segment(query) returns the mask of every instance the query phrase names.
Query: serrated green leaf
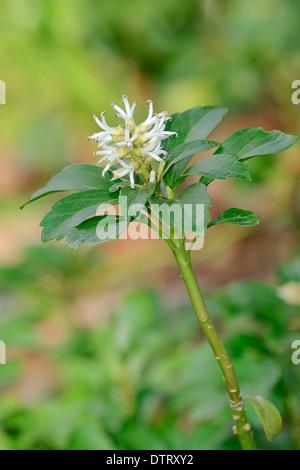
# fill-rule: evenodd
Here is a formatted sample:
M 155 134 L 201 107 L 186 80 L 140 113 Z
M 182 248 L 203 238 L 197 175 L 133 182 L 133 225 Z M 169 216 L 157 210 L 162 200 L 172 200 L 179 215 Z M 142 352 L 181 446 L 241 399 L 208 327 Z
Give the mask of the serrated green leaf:
M 251 180 L 251 177 L 245 164 L 242 163 L 236 156 L 231 154 L 215 154 L 207 157 L 199 161 L 190 167 L 185 171 L 184 176 L 193 175 L 199 175 L 217 179 L 233 178 L 234 179 Z
M 164 141 L 165 150 L 169 151 L 175 147 L 183 143 L 198 140 L 205 139 L 218 124 L 222 121 L 223 117 L 227 114 L 228 110 L 227 108 L 222 108 L 211 106 L 204 107 L 198 106 L 179 113 L 172 114 L 172 121 L 167 121 L 166 130 L 178 133 L 178 137 L 172 137 Z
M 266 399 L 257 395 L 256 397 L 250 396 L 245 397 L 250 401 L 260 420 L 263 426 L 266 435 L 268 440 L 271 441 L 280 433 L 282 426 L 282 419 L 280 413 L 273 403 Z
M 259 217 L 255 216 L 253 212 L 251 211 L 236 208 L 232 208 L 227 210 L 220 214 L 209 223 L 208 227 L 218 224 L 222 224 L 227 223 L 242 226 L 251 226 L 258 225 L 260 221 Z
M 51 178 L 45 186 L 32 194 L 27 202 L 21 207 L 23 208 L 28 204 L 40 198 L 55 192 L 70 191 L 89 191 L 94 189 L 101 190 L 106 193 L 107 193 L 112 185 L 109 179 L 102 176 L 102 169 L 96 166 L 85 164 L 76 164 L 64 168 L 61 173 L 58 174 Z
M 145 205 L 150 196 L 154 193 L 156 184 L 154 183 L 144 188 L 132 188 L 127 186 L 121 190 L 119 198 L 119 202 L 122 212 L 122 213 L 125 218 L 129 217 L 133 217 L 135 218 L 139 217 L 142 211 L 145 207 Z
M 286 134 L 277 130 L 269 132 L 265 132 L 262 127 L 256 127 L 252 128 L 247 128 L 239 130 L 227 138 L 215 153 L 230 153 L 238 156 L 240 160 L 245 160 L 257 156 L 268 155 L 283 151 L 292 146 L 299 138 L 295 136 Z
M 62 239 L 75 227 L 82 223 L 86 219 L 95 213 L 100 205 L 103 204 L 108 206 L 117 203 L 118 194 L 107 194 L 101 190 L 94 190 L 81 193 L 83 192 L 70 195 L 60 200 L 54 204 L 51 211 L 45 216 L 40 225 L 44 227 L 42 233 L 42 241 L 45 242 L 56 238 L 58 241 Z

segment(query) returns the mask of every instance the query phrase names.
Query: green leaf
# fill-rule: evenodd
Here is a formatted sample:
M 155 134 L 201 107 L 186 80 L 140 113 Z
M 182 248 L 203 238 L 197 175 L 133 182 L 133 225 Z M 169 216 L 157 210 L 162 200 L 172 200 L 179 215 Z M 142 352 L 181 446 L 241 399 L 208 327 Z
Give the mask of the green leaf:
M 143 188 L 132 188 L 127 186 L 121 190 L 119 198 L 119 202 L 122 212 L 122 213 L 125 218 L 130 217 L 138 218 L 145 207 L 146 202 L 149 198 L 154 192 L 156 184 L 155 183 Z
M 95 213 L 99 205 L 103 204 L 106 206 L 117 203 L 117 199 L 118 195 L 108 194 L 101 190 L 93 190 L 82 193 L 78 193 L 70 195 L 60 200 L 54 204 L 51 211 L 45 216 L 40 225 L 44 227 L 42 233 L 42 241 L 45 242 L 57 238 L 57 240 L 61 240 L 75 227 L 82 223 L 86 219 Z
M 213 178 L 221 179 L 230 178 L 246 180 L 251 180 L 251 177 L 245 164 L 244 164 L 234 155 L 227 153 L 222 154 L 215 154 L 207 157 L 199 161 L 190 167 L 185 171 L 184 176 L 193 175 L 199 175 L 208 177 Z
M 179 161 L 175 164 L 171 166 L 163 178 L 164 184 L 176 190 L 177 186 L 185 179 L 185 176 L 181 176 L 187 166 L 190 162 L 193 157 L 192 155 L 187 157 L 186 157 Z
M 250 396 L 245 397 L 250 401 L 254 408 L 263 426 L 266 435 L 268 440 L 271 441 L 280 433 L 282 426 L 282 419 L 280 413 L 276 407 L 268 400 L 262 397 L 258 396 L 254 397 Z
M 23 208 L 28 204 L 40 198 L 55 192 L 68 191 L 88 191 L 94 189 L 101 190 L 107 193 L 112 184 L 109 179 L 102 176 L 102 169 L 96 166 L 85 164 L 76 164 L 64 168 L 61 173 L 58 174 L 51 178 L 45 186 L 32 194 L 27 202 L 21 207 Z
M 166 130 L 176 132 L 178 133 L 178 137 L 172 137 L 164 141 L 164 147 L 168 152 L 175 147 L 183 143 L 198 140 L 205 139 L 218 124 L 222 121 L 223 117 L 227 114 L 228 110 L 227 108 L 222 108 L 211 106 L 204 107 L 198 106 L 187 110 L 182 113 L 176 113 L 172 115 L 172 121 L 167 121 Z
M 227 223 L 242 226 L 251 226 L 258 225 L 260 221 L 259 217 L 255 216 L 252 211 L 245 210 L 236 208 L 232 208 L 225 211 L 212 220 L 208 225 L 208 227 L 218 224 L 222 224 Z
M 211 141 L 201 140 L 186 142 L 175 147 L 167 154 L 166 159 L 166 165 L 164 170 L 164 174 L 169 170 L 170 166 L 185 158 L 193 155 L 197 153 L 203 152 L 220 145 L 219 143 Z
M 100 243 L 100 241 L 97 235 L 96 230 L 98 224 L 105 216 L 96 216 L 90 218 L 86 220 L 76 227 L 73 228 L 68 234 L 66 238 L 68 245 L 72 248 L 76 248 L 82 245 L 88 245 Z
M 217 153 L 230 153 L 238 156 L 240 160 L 245 160 L 257 156 L 274 154 L 275 153 L 280 152 L 292 146 L 300 137 L 289 135 L 277 130 L 269 132 L 265 132 L 260 126 L 255 128 L 247 128 L 239 130 L 226 139 L 216 152 Z
M 129 186 L 130 186 L 130 181 L 120 181 L 114 184 L 109 188 L 109 192 L 114 192 L 124 187 Z
M 211 199 L 207 193 L 207 189 L 206 186 L 200 183 L 196 183 L 191 185 L 182 191 L 176 198 L 179 201 L 185 206 L 185 216 L 188 217 L 191 213 L 187 205 L 192 205 L 192 215 L 193 231 L 200 234 L 204 235 L 206 228 L 207 223 L 211 218 L 210 213 L 208 209 L 212 204 Z M 196 224 L 196 213 L 195 209 L 197 204 L 204 204 L 204 218 L 203 222 L 204 228 L 204 232 L 200 226 L 200 231 Z
M 229 153 L 233 154 L 243 161 L 257 156 L 270 155 L 285 150 L 292 146 L 300 137 L 289 135 L 277 130 L 269 132 L 265 132 L 261 127 L 255 127 L 253 128 L 248 128 L 242 129 L 229 136 L 217 150 L 214 154 Z M 200 181 L 207 186 L 214 179 L 204 176 L 203 176 Z
M 165 150 L 169 152 L 174 148 L 186 142 L 198 141 L 206 138 L 217 125 L 222 121 L 223 117 L 227 114 L 228 110 L 227 108 L 220 108 L 211 106 L 203 107 L 198 106 L 181 113 L 172 114 L 172 121 L 167 121 L 166 130 L 176 132 L 178 133 L 178 137 L 172 137 L 165 140 L 163 144 Z M 174 165 L 171 166 L 164 178 L 164 183 L 172 188 L 176 188 L 183 179 L 181 175 L 190 161 L 191 161 L 192 155 L 190 155 L 183 158 Z

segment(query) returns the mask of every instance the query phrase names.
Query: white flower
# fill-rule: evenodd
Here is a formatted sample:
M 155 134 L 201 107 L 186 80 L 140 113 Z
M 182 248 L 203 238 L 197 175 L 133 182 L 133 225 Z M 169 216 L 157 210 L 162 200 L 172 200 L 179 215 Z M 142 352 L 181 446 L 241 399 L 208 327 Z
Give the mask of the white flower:
M 102 173 L 104 176 L 106 172 L 113 167 L 113 179 L 123 178 L 129 175 L 131 187 L 134 187 L 134 174 L 139 174 L 143 177 L 145 184 L 156 182 L 156 172 L 150 167 L 154 160 L 161 162 L 163 156 L 167 153 L 162 148 L 161 144 L 164 139 L 177 134 L 174 132 L 165 131 L 166 122 L 170 119 L 167 112 L 156 114 L 153 111 L 153 104 L 151 100 L 148 101 L 148 115 L 145 121 L 137 126 L 134 119 L 134 112 L 137 102 L 130 106 L 127 96 L 123 95 L 122 99 L 124 104 L 125 110 L 112 102 L 113 107 L 117 112 L 115 116 L 124 120 L 124 124 L 117 127 L 110 127 L 107 123 L 103 112 L 100 119 L 95 115 L 93 116 L 101 131 L 90 136 L 89 139 L 98 144 L 99 150 L 93 154 L 102 157 L 97 164 L 105 167 Z

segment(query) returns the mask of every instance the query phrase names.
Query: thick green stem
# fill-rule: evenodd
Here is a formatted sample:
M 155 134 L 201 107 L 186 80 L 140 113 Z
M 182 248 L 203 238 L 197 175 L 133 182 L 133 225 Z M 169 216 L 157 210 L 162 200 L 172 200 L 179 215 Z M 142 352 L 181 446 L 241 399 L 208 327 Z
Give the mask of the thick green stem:
M 185 284 L 198 320 L 209 343 L 214 353 L 216 359 L 222 371 L 229 398 L 235 424 L 233 428 L 234 432 L 238 437 L 243 450 L 255 450 L 256 446 L 253 437 L 250 425 L 247 420 L 246 413 L 237 378 L 231 360 L 227 351 L 215 328 L 209 315 L 199 286 L 191 266 L 190 257 L 184 246 L 184 240 L 180 239 L 175 239 L 172 234 L 170 246 L 171 247 L 181 272 L 181 276 Z

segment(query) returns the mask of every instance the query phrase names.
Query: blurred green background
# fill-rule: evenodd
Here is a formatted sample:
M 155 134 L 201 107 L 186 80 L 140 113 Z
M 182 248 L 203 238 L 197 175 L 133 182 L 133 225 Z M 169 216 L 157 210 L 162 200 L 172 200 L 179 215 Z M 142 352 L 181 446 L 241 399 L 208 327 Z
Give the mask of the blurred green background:
M 110 101 L 120 102 L 122 93 L 139 100 L 138 116 L 145 116 L 146 99 L 153 99 L 156 111 L 168 110 L 170 114 L 198 105 L 228 106 L 232 111 L 211 137 L 220 141 L 237 129 L 256 125 L 300 135 L 300 107 L 291 103 L 291 82 L 300 78 L 300 5 L 298 0 L 186 0 L 105 1 L 75 0 L 1 0 L 0 31 L 1 79 L 7 83 L 7 104 L 0 107 L 1 158 L 0 163 L 0 339 L 7 343 L 7 364 L 0 366 L 0 449 L 239 449 L 231 433 L 232 425 L 222 378 L 203 339 L 167 245 L 161 241 L 120 241 L 74 251 L 65 248 L 64 242 L 41 245 L 39 223 L 55 196 L 19 211 L 26 197 L 65 165 L 77 162 L 95 163 L 93 147 L 85 138 L 97 130 L 91 115 L 106 109 L 108 118 L 114 119 Z M 231 206 L 253 210 L 263 220 L 260 226 L 248 229 L 227 226 L 212 228 L 203 250 L 193 253 L 193 262 L 210 310 L 233 357 L 244 394 L 262 394 L 277 405 L 285 419 L 282 434 L 268 444 L 253 413 L 248 412 L 261 448 L 300 449 L 300 367 L 291 363 L 291 343 L 300 337 L 300 258 L 299 243 L 300 221 L 300 147 L 299 143 L 282 155 L 250 161 L 254 183 L 214 182 L 209 189 L 214 201 L 213 216 Z

